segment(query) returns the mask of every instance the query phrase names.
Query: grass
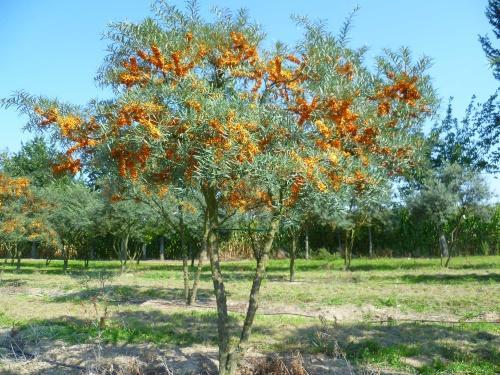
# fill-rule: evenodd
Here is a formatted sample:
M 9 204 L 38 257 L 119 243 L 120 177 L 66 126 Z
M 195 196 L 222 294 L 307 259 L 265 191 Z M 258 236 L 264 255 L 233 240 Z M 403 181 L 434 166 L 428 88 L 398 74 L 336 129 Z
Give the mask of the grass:
M 332 355 L 332 342 L 318 343 L 318 333 L 326 328 L 313 316 L 324 315 L 329 321 L 338 320 L 325 337 L 335 341 L 354 365 L 425 374 L 493 374 L 499 372 L 499 323 L 468 323 L 467 320 L 487 321 L 498 319 L 500 302 L 500 256 L 454 258 L 449 269 L 442 269 L 437 259 L 353 259 L 352 272 L 342 272 L 342 260 L 297 260 L 296 283 L 287 282 L 288 260 L 271 260 L 262 290 L 261 314 L 257 316 L 251 340 L 252 347 L 259 352 L 289 352 L 295 350 L 312 354 L 321 352 Z M 138 265 L 130 264 L 126 273 L 120 274 L 119 262 L 95 261 L 86 269 L 81 261 L 72 261 L 66 274 L 62 269 L 62 262 L 53 261 L 47 268 L 43 261 L 23 260 L 19 271 L 9 264 L 0 264 L 0 327 L 19 330 L 27 341 L 45 340 L 73 344 L 92 342 L 98 336 L 105 342 L 113 345 L 151 343 L 161 347 L 202 345 L 212 347 L 216 346 L 216 314 L 212 308 L 187 308 L 178 304 L 183 296 L 181 262 L 143 262 Z M 250 286 L 254 263 L 250 261 L 224 262 L 223 268 L 231 308 L 244 307 Z M 205 267 L 200 284 L 200 302 L 208 306 L 213 303 L 209 269 Z M 465 322 L 461 324 L 432 323 L 420 324 L 406 320 L 452 320 Z M 105 329 L 99 329 L 97 323 L 106 305 L 109 315 Z M 231 312 L 231 325 L 241 327 L 243 315 L 237 312 Z M 379 320 L 390 321 L 386 324 L 375 323 Z
M 472 333 L 465 327 L 451 327 L 441 324 L 425 325 L 418 325 L 392 328 L 411 332 L 414 329 L 423 330 L 427 337 L 432 337 L 434 332 L 443 332 L 443 340 L 430 340 L 420 337 L 408 340 L 401 339 L 395 343 L 389 344 L 372 339 L 362 340 L 358 342 L 347 344 L 346 349 L 349 358 L 356 362 L 387 368 L 417 372 L 424 374 L 433 374 L 440 373 L 447 374 L 451 373 L 464 374 L 494 374 L 498 369 L 498 357 L 500 353 L 497 348 L 491 346 L 488 338 L 479 339 L 476 334 Z M 423 365 L 416 369 L 409 365 L 408 359 L 416 358 Z M 476 344 L 472 349 L 464 346 L 462 341 L 465 338 Z M 454 338 L 459 336 L 462 340 Z

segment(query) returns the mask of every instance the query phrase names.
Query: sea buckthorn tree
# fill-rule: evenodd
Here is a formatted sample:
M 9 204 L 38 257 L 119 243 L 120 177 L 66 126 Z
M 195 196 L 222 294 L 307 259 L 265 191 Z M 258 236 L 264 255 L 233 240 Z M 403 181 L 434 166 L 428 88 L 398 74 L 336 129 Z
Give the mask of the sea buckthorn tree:
M 41 244 L 50 249 L 57 249 L 59 244 L 59 238 L 53 228 L 47 216 L 48 203 L 40 197 L 39 192 L 32 188 L 30 180 L 24 177 L 12 177 L 0 172 L 0 242 L 7 253 L 11 255 L 12 260 L 17 259 L 17 267 L 19 270 L 22 254 L 22 245 L 29 242 L 36 242 Z
M 142 183 L 150 190 L 187 186 L 202 194 L 208 229 L 207 247 L 209 254 L 218 318 L 219 374 L 234 374 L 249 340 L 267 260 L 283 215 L 297 204 L 308 191 L 332 195 L 345 189 L 361 192 L 369 185 L 374 185 L 410 166 L 414 155 L 413 138 L 423 120 L 432 109 L 434 99 L 429 80 L 425 73 L 428 63 L 426 59 L 413 63 L 407 50 L 386 53 L 376 61 L 376 69 L 370 70 L 363 63 L 364 49 L 354 50 L 346 45 L 346 29 L 338 36 L 330 34 L 323 25 L 298 20 L 305 30 L 304 38 L 293 49 L 280 43 L 268 50 L 263 48 L 264 35 L 258 27 L 250 22 L 245 12 L 217 11 L 213 20 L 202 20 L 194 6 L 183 12 L 161 2 L 156 5 L 155 16 L 140 23 L 115 23 L 107 34 L 111 41 L 108 55 L 98 75 L 100 84 L 113 88 L 115 97 L 106 101 L 95 101 L 81 108 L 21 93 L 5 103 L 19 107 L 31 115 L 29 126 L 48 131 L 66 147 L 66 158 L 55 167 L 55 172 L 67 171 L 78 172 L 90 164 L 113 169 L 128 184 Z M 263 218 L 260 227 L 265 228 L 264 239 L 255 253 L 256 266 L 243 327 L 237 338 L 230 330 L 225 286 L 219 258 L 220 233 L 228 219 L 238 211 Z

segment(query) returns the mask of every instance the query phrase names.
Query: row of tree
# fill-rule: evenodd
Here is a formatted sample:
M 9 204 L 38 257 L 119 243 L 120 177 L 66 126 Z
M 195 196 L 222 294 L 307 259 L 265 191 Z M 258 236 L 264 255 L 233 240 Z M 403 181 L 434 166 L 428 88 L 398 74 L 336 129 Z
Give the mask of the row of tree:
M 179 217 L 182 211 L 187 257 L 195 259 L 201 251 L 202 224 L 201 203 L 195 198 L 178 200 L 170 191 L 155 199 L 125 199 L 112 196 L 90 180 L 76 179 L 67 174 L 54 177 L 52 170 L 60 154 L 42 138 L 38 137 L 24 146 L 18 153 L 2 156 L 1 165 L 3 186 L 23 185 L 23 189 L 13 189 L 10 201 L 4 191 L 2 210 L 0 239 L 3 256 L 18 260 L 19 267 L 21 256 L 44 257 L 49 264 L 52 258 L 63 258 L 65 269 L 70 258 L 84 259 L 87 265 L 90 259 L 120 259 L 124 267 L 129 260 L 152 259 L 182 259 Z M 347 262 L 351 251 L 355 256 L 442 256 L 448 259 L 452 254 L 485 255 L 498 253 L 500 208 L 498 204 L 492 203 L 485 183 L 478 172 L 463 162 L 443 160 L 450 148 L 468 147 L 447 142 L 447 149 L 442 150 L 444 144 L 436 143 L 437 125 L 432 135 L 426 139 L 429 149 L 440 149 L 418 173 L 425 177 L 398 182 L 399 196 L 379 195 L 379 201 L 356 205 L 349 196 L 343 204 L 347 208 L 340 213 L 312 205 L 284 221 L 284 236 L 274 250 L 307 257 L 321 248 L 347 256 Z M 231 246 L 247 235 L 247 230 L 233 232 L 230 227 L 224 235 Z M 242 241 L 236 250 L 226 254 L 232 257 L 244 257 L 252 254 L 246 243 Z M 246 222 L 240 214 L 230 221 L 235 228 Z

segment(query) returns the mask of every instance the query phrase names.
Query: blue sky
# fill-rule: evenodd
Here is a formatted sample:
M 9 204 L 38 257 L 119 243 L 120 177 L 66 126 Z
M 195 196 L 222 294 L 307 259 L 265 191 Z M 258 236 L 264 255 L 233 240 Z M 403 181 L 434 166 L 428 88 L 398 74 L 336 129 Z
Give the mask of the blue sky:
M 290 18 L 291 14 L 307 15 L 312 19 L 325 19 L 330 30 L 338 31 L 347 15 L 359 4 L 360 10 L 355 19 L 351 35 L 351 44 L 355 47 L 366 45 L 370 48 L 369 59 L 379 53 L 382 48 L 397 48 L 402 45 L 410 47 L 416 57 L 425 54 L 435 61 L 430 71 L 444 107 L 448 97 L 453 96 L 456 112 L 460 115 L 474 93 L 482 100 L 487 98 L 498 86 L 491 73 L 478 40 L 478 34 L 492 33 L 484 12 L 488 0 L 442 0 L 426 1 L 370 0 L 199 0 L 202 14 L 208 14 L 213 5 L 235 9 L 243 7 L 248 9 L 252 18 L 262 25 L 271 43 L 278 40 L 291 43 L 300 37 L 301 32 Z M 109 22 L 125 20 L 137 21 L 149 15 L 150 0 L 83 0 L 77 1 L 55 0 L 0 0 L 0 44 L 2 48 L 0 63 L 0 97 L 8 96 L 15 90 L 23 89 L 31 93 L 57 97 L 76 104 L 83 104 L 95 97 L 104 98 L 110 94 L 97 88 L 94 81 L 96 71 L 106 53 L 106 41 L 100 38 Z M 0 109 L 0 150 L 16 151 L 31 135 L 21 130 L 26 120 L 13 110 Z M 169 1 L 181 7 L 185 1 Z M 500 191 L 498 180 L 493 182 L 496 191 Z

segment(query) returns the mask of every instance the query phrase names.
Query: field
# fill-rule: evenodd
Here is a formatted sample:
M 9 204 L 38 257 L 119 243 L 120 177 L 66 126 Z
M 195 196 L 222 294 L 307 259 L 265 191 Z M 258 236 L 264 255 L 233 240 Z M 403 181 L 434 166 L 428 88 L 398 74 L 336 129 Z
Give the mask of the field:
M 494 374 L 500 372 L 500 257 L 453 258 L 449 269 L 442 269 L 437 259 L 354 259 L 351 272 L 343 272 L 341 259 L 315 260 L 297 260 L 296 282 L 288 282 L 288 260 L 274 260 L 270 262 L 245 366 L 266 356 L 279 356 L 285 360 L 301 355 L 310 374 L 414 374 Z M 63 272 L 61 263 L 54 261 L 47 267 L 43 261 L 23 260 L 19 271 L 9 264 L 2 264 L 0 274 L 0 374 L 80 374 L 114 366 L 108 373 L 141 373 L 215 374 L 216 336 L 215 310 L 209 267 L 203 271 L 198 303 L 188 308 L 183 303 L 181 262 L 150 261 L 133 264 L 122 275 L 118 262 L 92 262 L 87 270 L 80 261 L 71 261 L 68 273 Z M 241 324 L 252 276 L 253 261 L 231 261 L 223 264 L 234 325 Z

